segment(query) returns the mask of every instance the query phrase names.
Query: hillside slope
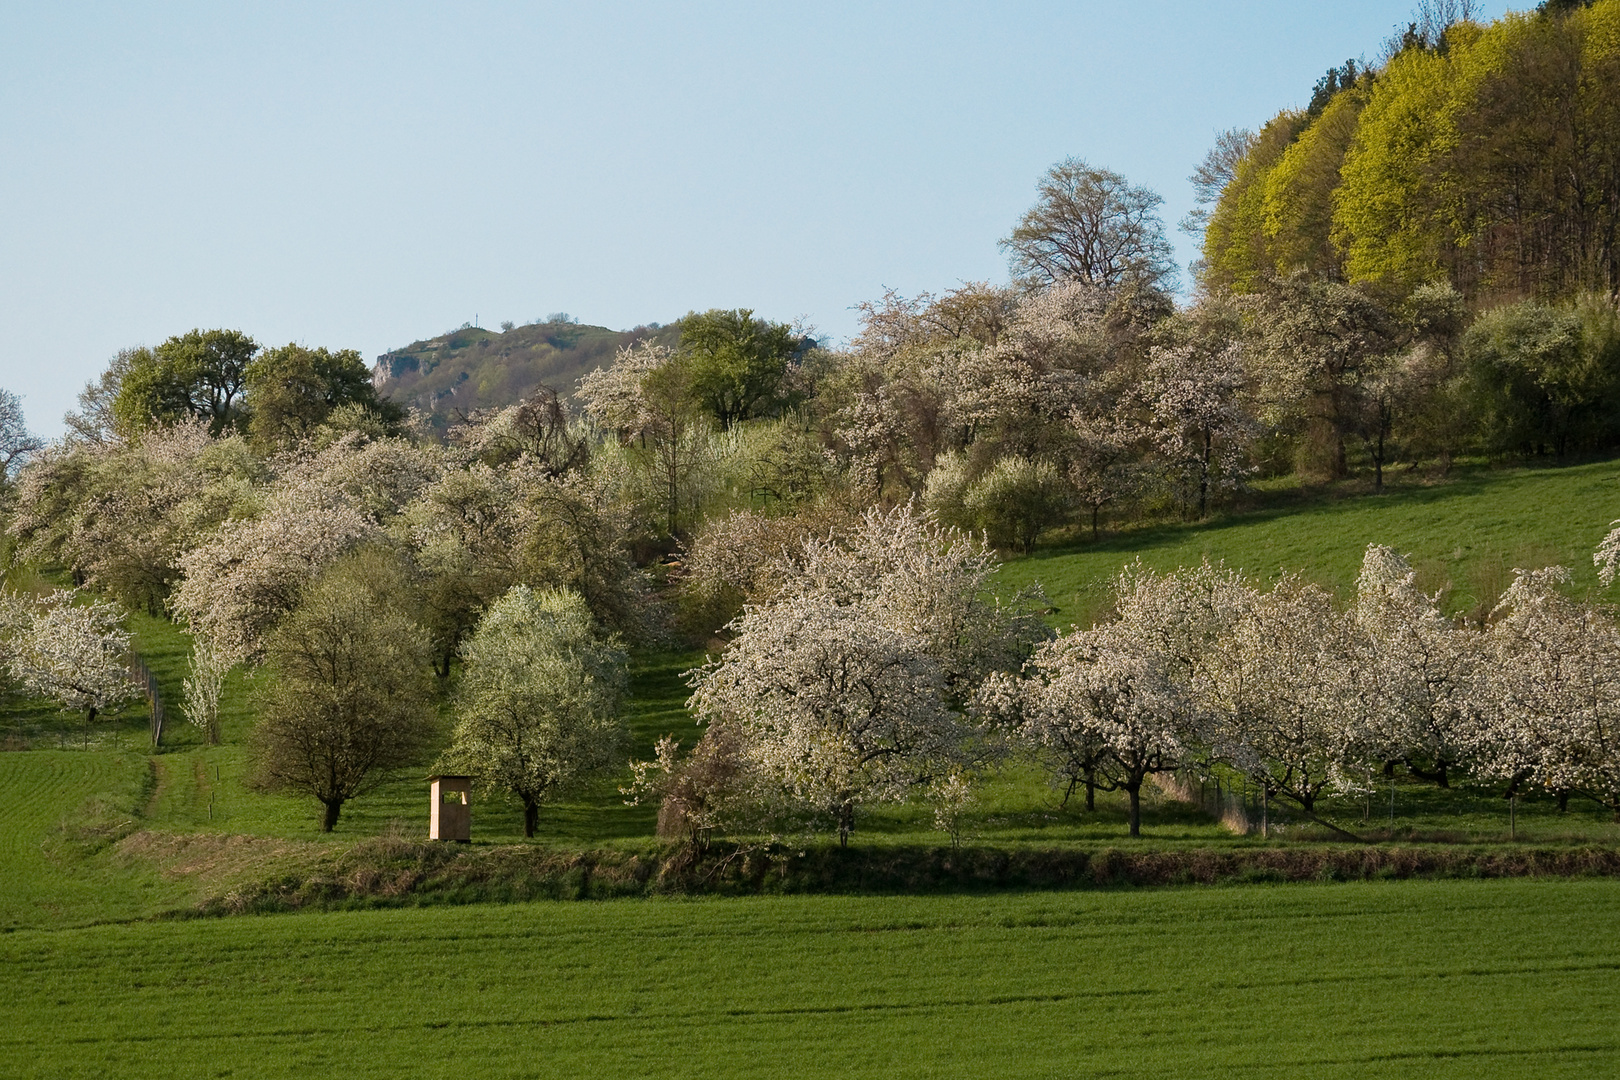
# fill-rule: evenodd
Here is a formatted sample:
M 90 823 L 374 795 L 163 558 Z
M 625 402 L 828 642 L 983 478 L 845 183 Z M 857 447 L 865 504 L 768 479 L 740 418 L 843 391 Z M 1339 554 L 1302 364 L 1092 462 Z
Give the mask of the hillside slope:
M 385 353 L 376 359 L 372 377 L 380 392 L 402 406 L 419 408 L 433 418 L 434 426 L 441 429 L 460 415 L 482 408 L 497 408 L 516 402 L 545 384 L 566 397 L 574 391 L 582 374 L 611 362 L 617 350 L 644 339 L 672 345 L 679 339 L 678 327 L 652 324 L 625 331 L 556 320 L 515 327 L 504 332 L 475 327 L 465 327 Z
M 1384 543 L 1409 556 L 1425 591 L 1445 589 L 1447 607 L 1478 617 L 1488 612 L 1512 578 L 1512 568 L 1562 564 L 1574 570 L 1576 592 L 1612 601 L 1620 589 L 1601 590 L 1590 556 L 1620 511 L 1620 459 L 1560 468 L 1483 469 L 1437 485 L 1394 488 L 1382 495 L 1341 498 L 1326 496 L 1305 505 L 1231 516 L 1201 523 L 1138 529 L 1079 546 L 1038 550 L 1033 556 L 1009 560 L 1000 577 L 1011 588 L 1040 583 L 1056 607 L 1054 622 L 1088 624 L 1106 609 L 1112 577 L 1135 558 L 1160 571 L 1211 559 L 1269 580 L 1282 571 L 1296 572 L 1347 595 L 1353 588 L 1367 544 Z

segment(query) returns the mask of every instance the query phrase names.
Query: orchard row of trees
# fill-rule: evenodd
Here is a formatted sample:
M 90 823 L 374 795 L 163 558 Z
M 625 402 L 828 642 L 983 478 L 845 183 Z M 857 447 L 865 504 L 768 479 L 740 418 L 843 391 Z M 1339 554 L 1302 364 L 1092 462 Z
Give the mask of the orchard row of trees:
M 1522 571 L 1481 625 L 1447 617 L 1416 585 L 1412 567 L 1389 547 L 1369 546 L 1352 604 L 1342 609 L 1326 590 L 1288 575 L 1267 589 L 1220 565 L 1159 574 L 1134 564 L 1114 582 L 1112 615 L 1092 627 L 1051 637 L 1034 614 L 1034 595 L 1001 606 L 985 599 L 992 562 L 982 543 L 904 507 L 869 511 L 841 533 L 810 538 L 766 560 L 726 652 L 692 674 L 692 705 L 707 731 L 684 759 L 672 739 L 659 744 L 657 760 L 638 766 L 634 795 L 661 799 L 665 835 L 754 830 L 799 815 L 833 825 L 846 841 L 861 807 L 924 793 L 949 830 L 979 777 L 1010 755 L 1033 756 L 1068 796 L 1083 786 L 1088 810 L 1097 789 L 1122 791 L 1129 797 L 1131 835 L 1139 834 L 1141 789 L 1157 775 L 1175 772 L 1242 776 L 1268 802 L 1287 799 L 1306 817 L 1343 832 L 1318 815 L 1323 798 L 1370 790 L 1377 776 L 1396 765 L 1445 787 L 1461 773 L 1516 793 L 1530 789 L 1593 798 L 1620 816 L 1620 631 L 1611 612 L 1567 598 L 1565 569 Z M 1612 579 L 1618 531 L 1598 555 Z

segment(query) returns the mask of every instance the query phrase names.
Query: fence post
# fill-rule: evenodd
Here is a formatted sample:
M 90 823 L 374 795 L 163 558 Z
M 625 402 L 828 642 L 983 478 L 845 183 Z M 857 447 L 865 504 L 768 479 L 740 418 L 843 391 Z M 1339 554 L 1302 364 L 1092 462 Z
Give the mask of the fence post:
M 154 749 L 159 747 L 165 718 L 163 701 L 155 678 L 138 655 L 131 654 L 130 665 L 133 677 L 143 686 L 150 710 L 149 725 L 149 732 Z

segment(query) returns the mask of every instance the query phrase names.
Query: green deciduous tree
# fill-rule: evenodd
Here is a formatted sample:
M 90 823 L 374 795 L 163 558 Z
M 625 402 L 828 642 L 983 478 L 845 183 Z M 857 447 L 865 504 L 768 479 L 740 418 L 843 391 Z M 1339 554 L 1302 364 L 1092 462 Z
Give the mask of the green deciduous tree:
M 784 404 L 784 383 L 789 363 L 804 344 L 804 340 L 791 326 L 756 318 L 749 309 L 714 310 L 688 314 L 681 322 L 680 350 L 687 361 L 690 379 L 689 392 L 709 410 L 724 429 L 739 421 L 774 412 Z
M 205 331 L 195 330 L 170 338 L 154 349 L 140 349 L 130 353 L 112 408 L 116 424 L 124 433 L 137 433 L 154 424 L 166 425 L 185 418 L 198 418 L 207 422 L 213 435 L 238 426 L 244 418 L 243 400 L 247 367 L 258 351 L 258 345 L 242 331 L 220 329 Z
M 1620 311 L 1608 298 L 1588 296 L 1571 305 L 1548 305 L 1529 300 L 1488 311 L 1475 322 L 1464 338 L 1464 349 L 1477 387 L 1486 445 L 1497 452 L 1564 454 L 1573 450 L 1602 449 L 1612 445 L 1620 433 L 1615 413 L 1620 407 Z
M 462 650 L 465 667 L 457 701 L 457 721 L 451 745 L 439 767 L 467 771 L 492 788 L 512 794 L 523 804 L 525 837 L 534 837 L 540 806 L 585 777 L 617 762 L 628 734 L 617 713 L 626 689 L 626 653 L 616 637 L 600 632 L 585 601 L 576 593 L 516 586 L 492 606 Z
M 263 718 L 253 734 L 256 782 L 264 788 L 312 795 L 323 805 L 322 831 L 332 831 L 346 802 L 374 787 L 390 770 L 416 761 L 432 728 L 434 718 L 428 635 L 409 614 L 407 582 L 389 552 L 368 548 L 338 563 L 308 589 L 299 605 L 272 633 L 267 653 L 274 676 L 263 697 Z
M 359 353 L 353 349 L 333 352 L 325 348 L 312 349 L 293 343 L 263 352 L 249 364 L 244 375 L 250 409 L 249 430 L 255 440 L 268 445 L 290 445 L 307 436 L 340 408 L 357 406 L 374 415 L 386 425 L 396 424 L 403 416 L 398 406 L 377 396 L 371 376 Z

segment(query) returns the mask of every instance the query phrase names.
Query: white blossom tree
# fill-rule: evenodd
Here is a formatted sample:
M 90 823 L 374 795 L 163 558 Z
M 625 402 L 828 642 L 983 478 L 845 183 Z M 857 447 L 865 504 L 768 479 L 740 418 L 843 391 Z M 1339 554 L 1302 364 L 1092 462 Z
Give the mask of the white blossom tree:
M 1248 470 L 1247 451 L 1259 428 L 1243 401 L 1247 380 L 1240 348 L 1233 342 L 1217 348 L 1202 342 L 1153 348 L 1141 389 L 1151 415 L 1151 440 L 1173 471 L 1196 493 L 1196 517 L 1205 518 L 1212 489 L 1237 487 Z
M 986 751 L 979 728 L 960 711 L 987 672 L 1015 667 L 1044 631 L 1034 614 L 987 599 L 988 579 L 998 565 L 981 542 L 938 525 L 908 504 L 891 511 L 870 510 L 845 537 L 806 538 L 778 563 L 779 588 L 769 600 L 748 606 L 729 626 L 733 639 L 723 656 L 691 674 L 694 707 L 703 721 L 730 723 L 743 735 L 752 766 L 773 794 L 789 806 L 829 815 L 845 844 L 861 804 L 893 800 L 982 758 Z
M 1611 529 L 1600 542 L 1593 556 L 1593 563 L 1598 569 L 1600 580 L 1604 586 L 1611 586 L 1620 571 L 1620 520 L 1610 522 Z
M 841 845 L 846 845 L 859 807 L 870 802 L 902 800 L 911 789 L 944 774 L 969 755 L 968 744 L 975 731 L 948 703 L 945 666 L 921 637 L 887 625 L 863 605 L 845 605 L 827 593 L 811 593 L 749 608 L 731 624 L 735 637 L 722 658 L 694 672 L 692 705 L 701 721 L 733 724 L 745 734 L 751 763 L 787 806 L 827 814 L 835 823 Z
M 174 591 L 171 606 L 195 634 L 207 638 L 212 648 L 232 662 L 263 659 L 266 635 L 295 607 L 308 581 L 344 554 L 381 534 L 369 516 L 314 487 L 301 487 L 276 498 L 261 517 L 226 522 L 211 539 L 186 553 L 180 560 L 184 576 Z
M 1077 630 L 1039 647 L 1018 681 L 993 676 L 980 692 L 980 707 L 1016 718 L 1015 728 L 1066 787 L 1065 800 L 1076 785 L 1085 784 L 1088 809 L 1092 809 L 1094 789 L 1122 790 L 1130 797 L 1130 835 L 1140 835 L 1140 790 L 1149 776 L 1193 765 L 1207 739 L 1207 718 L 1195 691 L 1195 679 L 1213 644 L 1253 592 L 1232 571 L 1206 563 L 1160 576 L 1137 563 L 1124 569 L 1114 583 L 1114 617 L 1088 630 Z
M 1415 585 L 1416 574 L 1407 560 L 1385 545 L 1370 544 L 1358 580 L 1354 617 L 1369 652 L 1366 670 L 1373 689 L 1370 733 L 1385 760 L 1401 760 L 1413 774 L 1447 788 L 1452 770 L 1464 763 L 1479 731 L 1483 646 L 1478 634 L 1458 625 L 1439 611 L 1438 596 L 1424 595 Z
M 1295 577 L 1283 577 L 1269 593 L 1256 594 L 1220 636 L 1199 673 L 1198 694 L 1214 718 L 1211 743 L 1216 756 L 1251 779 L 1267 800 L 1281 795 L 1297 804 L 1308 818 L 1335 831 L 1351 835 L 1317 814 L 1317 802 L 1325 795 L 1355 792 L 1365 785 L 1375 748 L 1368 721 L 1374 684 L 1367 670 L 1370 660 L 1350 617 L 1335 610 L 1330 594 Z
M 12 676 L 31 693 L 55 700 L 63 709 L 84 713 L 87 733 L 99 713 L 139 697 L 140 692 L 130 676 L 126 662 L 131 637 L 122 627 L 124 613 L 117 604 L 103 600 L 86 601 L 77 590 L 57 590 L 42 600 L 31 602 L 9 594 L 3 597 L 7 660 Z
M 1185 683 L 1176 678 L 1172 661 L 1134 636 L 1131 627 L 1117 622 L 1069 634 L 1043 645 L 1025 668 L 1030 681 L 1025 731 L 1037 745 L 1063 749 L 1069 766 L 1078 765 L 1089 794 L 1092 785 L 1125 792 L 1129 799 L 1129 833 L 1140 836 L 1142 784 L 1152 775 L 1175 770 L 1187 763 L 1198 729 L 1194 704 Z M 1094 747 L 1102 751 L 1087 762 L 1086 751 Z
M 490 787 L 516 797 L 523 804 L 525 837 L 534 837 L 541 805 L 590 775 L 623 760 L 619 756 L 628 734 L 618 713 L 626 688 L 626 653 L 616 637 L 600 632 L 585 601 L 575 593 L 533 589 L 520 585 L 511 589 L 492 606 L 461 650 L 465 667 L 458 693 L 453 737 L 439 768 L 465 770 Z
M 188 673 L 183 680 L 183 707 L 187 720 L 202 731 L 208 745 L 217 745 L 220 741 L 220 700 L 224 684 L 233 664 L 215 648 L 207 637 L 194 637 Z
M 1584 793 L 1620 815 L 1620 634 L 1611 611 L 1571 600 L 1560 591 L 1571 579 L 1566 568 L 1553 567 L 1542 570 L 1517 570 L 1492 619 L 1488 660 L 1489 723 L 1476 752 L 1476 766 L 1483 775 L 1508 780 L 1512 786 L 1527 782 L 1558 795 L 1561 805 L 1571 792 Z

